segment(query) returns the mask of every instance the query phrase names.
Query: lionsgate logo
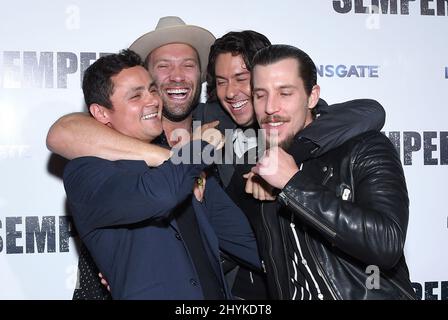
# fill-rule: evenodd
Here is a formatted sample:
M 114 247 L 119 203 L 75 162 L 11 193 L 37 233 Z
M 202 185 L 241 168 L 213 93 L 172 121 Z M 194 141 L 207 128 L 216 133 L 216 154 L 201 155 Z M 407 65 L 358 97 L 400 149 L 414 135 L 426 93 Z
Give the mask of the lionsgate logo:
M 200 129 L 201 122 L 195 121 L 192 127 L 196 128 L 193 132 L 193 139 L 187 130 L 181 129 L 174 130 L 169 138 L 170 141 L 181 141 L 172 148 L 172 154 L 171 161 L 175 164 L 232 164 L 249 164 L 256 165 L 257 161 L 262 158 L 267 148 L 275 146 L 286 146 L 282 143 L 278 144 L 278 130 L 253 129 L 251 128 L 245 130 L 237 129 L 226 129 L 223 134 L 215 128 L 208 128 L 201 131 Z M 204 146 L 199 137 L 208 144 Z

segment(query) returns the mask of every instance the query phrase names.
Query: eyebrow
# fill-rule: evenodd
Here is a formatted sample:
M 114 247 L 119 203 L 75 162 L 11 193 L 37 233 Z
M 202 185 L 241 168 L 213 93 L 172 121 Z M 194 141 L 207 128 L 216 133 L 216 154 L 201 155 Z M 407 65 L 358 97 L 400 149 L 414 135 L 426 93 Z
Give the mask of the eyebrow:
M 237 73 L 234 75 L 232 75 L 232 79 L 234 77 L 237 77 L 250 74 L 250 72 L 249 71 L 245 71 L 243 72 Z M 216 74 L 216 76 L 215 74 L 216 78 L 227 79 L 226 77 Z
M 291 89 L 296 89 L 297 87 L 293 85 L 282 85 L 278 87 L 277 86 L 276 90 Z M 256 87 L 252 90 L 253 92 L 258 91 L 266 91 L 266 89 L 264 88 L 258 88 Z
M 137 86 L 139 87 L 134 87 L 129 90 L 133 92 L 138 91 L 145 90 L 145 87 L 143 86 Z
M 243 71 L 245 72 L 236 73 L 234 76 L 236 77 L 249 74 L 251 73 L 248 71 Z
M 296 89 L 297 87 L 293 85 L 283 85 L 278 88 L 279 89 Z
M 167 62 L 172 62 L 173 60 L 174 59 L 166 58 L 160 58 L 156 60 L 155 59 L 154 63 Z M 192 57 L 190 58 L 181 59 L 182 62 L 188 62 L 190 61 L 198 64 L 199 63 L 198 59 Z

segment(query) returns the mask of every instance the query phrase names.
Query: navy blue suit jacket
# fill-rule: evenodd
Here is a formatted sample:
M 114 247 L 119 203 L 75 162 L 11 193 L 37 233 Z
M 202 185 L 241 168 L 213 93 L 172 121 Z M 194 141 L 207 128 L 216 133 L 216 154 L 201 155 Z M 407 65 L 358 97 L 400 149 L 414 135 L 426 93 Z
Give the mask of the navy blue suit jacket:
M 111 294 L 114 299 L 204 299 L 195 268 L 185 244 L 179 233 L 176 222 L 170 214 L 173 208 L 190 197 L 194 208 L 206 252 L 217 275 L 223 284 L 223 289 L 226 297 L 231 298 L 230 292 L 226 285 L 219 260 L 219 248 L 260 269 L 260 262 L 254 236 L 245 216 L 213 179 L 208 179 L 203 203 L 198 202 L 191 194 L 194 180 L 206 165 L 175 165 L 169 161 L 156 168 L 149 168 L 145 162 L 128 160 L 110 161 L 93 157 L 82 157 L 70 161 L 64 170 L 64 184 L 76 228 L 99 268 L 103 272 L 111 287 Z

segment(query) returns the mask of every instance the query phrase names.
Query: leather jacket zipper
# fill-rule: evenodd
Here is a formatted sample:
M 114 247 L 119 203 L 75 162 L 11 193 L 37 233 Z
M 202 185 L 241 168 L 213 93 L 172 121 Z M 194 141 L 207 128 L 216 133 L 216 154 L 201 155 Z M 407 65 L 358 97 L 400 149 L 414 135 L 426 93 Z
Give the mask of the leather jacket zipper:
M 267 237 L 268 249 L 268 257 L 274 270 L 274 272 L 273 276 L 275 280 L 275 282 L 279 295 L 279 300 L 283 299 L 283 295 L 281 287 L 279 280 L 278 270 L 272 255 L 272 240 L 269 228 L 265 218 L 264 211 L 264 206 L 262 202 L 261 207 L 261 215 L 264 229 L 265 229 Z
M 293 209 L 297 211 L 303 215 L 308 219 L 312 221 L 312 223 L 325 232 L 330 235 L 331 238 L 335 238 L 337 234 L 336 233 L 336 232 L 331 229 L 318 220 L 307 212 L 305 208 L 295 202 L 293 198 L 290 197 L 283 192 L 280 192 L 279 197 L 283 200 L 285 204 L 290 206 L 294 208 Z
M 331 177 L 333 177 L 333 171 L 334 171 L 333 167 L 329 167 L 327 170 L 327 173 L 324 179 L 323 180 L 322 185 L 324 185 L 328 182 Z
M 314 263 L 318 270 L 318 272 L 323 280 L 328 290 L 331 294 L 334 300 L 339 300 L 341 299 L 337 296 L 332 287 L 329 283 L 327 279 L 325 274 L 322 269 L 320 263 L 317 259 L 314 250 L 311 246 L 309 242 L 309 237 L 307 233 L 305 231 L 305 239 L 306 245 L 310 253 Z

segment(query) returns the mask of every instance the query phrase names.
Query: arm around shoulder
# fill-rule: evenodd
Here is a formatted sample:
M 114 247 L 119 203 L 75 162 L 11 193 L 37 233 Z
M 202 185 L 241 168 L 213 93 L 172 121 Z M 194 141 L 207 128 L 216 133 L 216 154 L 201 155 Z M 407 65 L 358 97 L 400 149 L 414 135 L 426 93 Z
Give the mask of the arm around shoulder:
M 121 159 L 130 160 L 143 160 L 150 166 L 158 166 L 170 157 L 170 150 L 126 136 L 107 126 L 100 123 L 86 113 L 73 113 L 64 116 L 57 120 L 50 128 L 46 140 L 47 148 L 51 151 L 69 159 L 86 156 L 94 156 L 113 161 Z
M 300 137 L 307 138 L 315 143 L 320 147 L 312 154 L 315 158 L 334 148 L 341 145 L 350 139 L 354 137 L 369 131 L 380 131 L 385 123 L 385 111 L 381 104 L 375 100 L 369 99 L 357 99 L 325 107 L 324 112 L 300 133 Z

